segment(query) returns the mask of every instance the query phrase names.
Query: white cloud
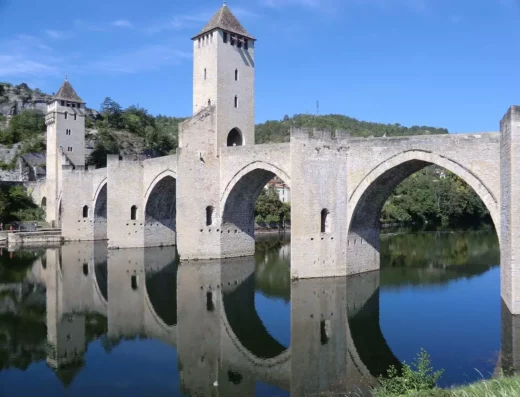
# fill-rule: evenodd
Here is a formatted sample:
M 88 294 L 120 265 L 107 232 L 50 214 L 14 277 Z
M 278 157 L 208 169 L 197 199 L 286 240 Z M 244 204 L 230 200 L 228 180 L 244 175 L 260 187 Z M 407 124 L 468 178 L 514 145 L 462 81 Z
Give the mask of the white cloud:
M 62 31 L 52 30 L 46 30 L 45 32 L 50 38 L 57 39 L 61 39 L 70 37 L 70 34 Z
M 113 22 L 112 25 L 116 27 L 128 28 L 132 28 L 134 27 L 132 23 L 130 21 L 126 20 L 117 20 Z
M 193 54 L 176 49 L 170 44 L 153 44 L 136 50 L 114 55 L 85 64 L 84 70 L 88 72 L 92 70 L 111 73 L 136 73 L 148 70 L 155 70 L 161 67 L 178 64 L 183 61 L 191 58 Z
M 57 75 L 58 73 L 55 67 L 20 56 L 4 55 L 0 54 L 0 76 L 4 77 L 25 76 L 35 76 L 40 77 L 43 75 Z

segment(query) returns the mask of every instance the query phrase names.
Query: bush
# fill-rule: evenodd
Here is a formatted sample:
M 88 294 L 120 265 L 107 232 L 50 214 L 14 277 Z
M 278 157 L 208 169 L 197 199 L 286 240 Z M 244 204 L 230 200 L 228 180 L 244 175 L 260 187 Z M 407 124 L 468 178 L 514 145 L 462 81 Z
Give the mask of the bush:
M 374 397 L 394 397 L 411 395 L 424 397 L 433 396 L 438 396 L 441 391 L 435 388 L 437 382 L 444 371 L 441 370 L 434 372 L 431 363 L 430 357 L 424 349 L 422 349 L 411 366 L 404 362 L 401 373 L 393 366 L 390 367 L 387 374 L 387 378 L 380 377 L 380 386 L 374 390 Z

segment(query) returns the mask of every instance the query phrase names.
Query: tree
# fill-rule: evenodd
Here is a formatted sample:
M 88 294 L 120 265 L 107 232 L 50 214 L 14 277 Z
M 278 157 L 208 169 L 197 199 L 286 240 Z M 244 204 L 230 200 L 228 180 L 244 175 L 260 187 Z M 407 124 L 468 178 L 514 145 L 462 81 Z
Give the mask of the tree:
M 106 122 L 107 127 L 111 128 L 120 129 L 124 126 L 122 109 L 119 103 L 116 102 L 109 97 L 106 97 L 101 106 L 101 113 L 103 118 Z

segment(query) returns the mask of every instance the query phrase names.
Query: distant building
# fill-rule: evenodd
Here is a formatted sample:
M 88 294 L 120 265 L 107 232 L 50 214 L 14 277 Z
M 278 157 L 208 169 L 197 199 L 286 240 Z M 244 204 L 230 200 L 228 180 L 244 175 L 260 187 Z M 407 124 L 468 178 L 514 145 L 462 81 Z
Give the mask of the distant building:
M 268 189 L 269 187 L 273 187 L 277 193 L 281 202 L 285 203 L 290 203 L 291 197 L 290 193 L 290 189 L 287 184 L 285 184 L 283 180 L 277 177 L 275 177 L 269 182 L 268 183 L 265 188 Z

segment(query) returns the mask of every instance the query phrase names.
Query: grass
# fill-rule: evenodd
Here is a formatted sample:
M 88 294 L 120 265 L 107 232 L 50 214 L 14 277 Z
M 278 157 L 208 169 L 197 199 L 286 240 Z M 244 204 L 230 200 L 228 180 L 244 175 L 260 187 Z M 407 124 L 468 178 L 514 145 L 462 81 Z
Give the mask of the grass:
M 342 393 L 324 393 L 313 395 L 323 397 L 371 397 L 375 395 L 379 397 L 520 397 L 520 377 L 502 377 L 500 378 L 480 381 L 469 385 L 445 389 L 436 388 L 428 390 L 414 391 L 410 390 L 402 394 L 398 394 L 390 393 L 386 394 L 383 392 L 375 390 L 373 395 L 369 395 L 353 392 L 348 394 Z
M 372 397 L 513 397 L 520 396 L 520 377 L 500 377 L 495 379 L 483 380 L 467 385 L 445 389 L 441 389 L 434 386 L 442 375 L 443 370 L 434 371 L 431 365 L 431 361 L 427 352 L 422 349 L 415 359 L 411 364 L 403 363 L 403 368 L 399 370 L 394 367 L 390 367 L 386 377 L 380 377 L 378 386 L 373 389 L 370 393 Z M 368 397 L 369 396 L 354 392 L 344 396 Z

